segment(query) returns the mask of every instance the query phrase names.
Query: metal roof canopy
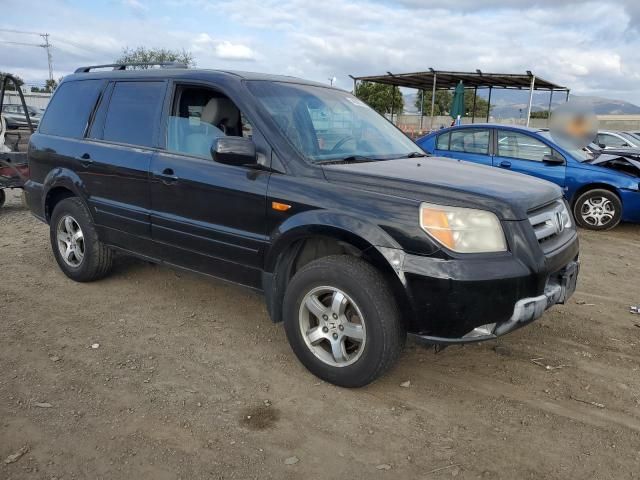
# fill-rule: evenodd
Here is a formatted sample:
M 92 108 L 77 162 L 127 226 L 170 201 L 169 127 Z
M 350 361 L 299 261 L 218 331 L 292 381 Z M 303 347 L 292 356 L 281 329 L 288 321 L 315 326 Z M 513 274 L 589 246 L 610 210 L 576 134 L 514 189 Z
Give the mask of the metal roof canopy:
M 357 82 L 362 81 L 372 82 L 400 87 L 412 88 L 421 90 L 424 96 L 424 90 L 432 91 L 431 119 L 433 123 L 433 116 L 436 90 L 453 90 L 461 80 L 466 88 L 472 88 L 474 92 L 474 121 L 475 119 L 475 105 L 478 88 L 489 88 L 489 104 L 491 97 L 492 88 L 525 90 L 530 91 L 527 115 L 527 126 L 529 122 L 533 95 L 534 90 L 551 91 L 551 98 L 555 91 L 564 91 L 568 100 L 570 89 L 535 76 L 531 71 L 521 74 L 486 73 L 479 70 L 472 72 L 440 71 L 431 69 L 422 72 L 396 74 L 389 72 L 383 75 L 356 77 L 350 75 L 354 82 L 354 95 L 356 90 Z M 552 97 L 548 105 L 550 110 Z M 421 116 L 421 128 L 422 126 L 422 114 Z

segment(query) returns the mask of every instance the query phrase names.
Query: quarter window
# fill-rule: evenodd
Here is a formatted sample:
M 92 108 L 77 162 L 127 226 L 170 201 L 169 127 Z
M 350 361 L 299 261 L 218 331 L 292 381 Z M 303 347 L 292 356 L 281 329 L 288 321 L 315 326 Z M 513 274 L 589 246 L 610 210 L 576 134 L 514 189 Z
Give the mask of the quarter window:
M 65 137 L 82 138 L 84 134 L 91 113 L 95 105 L 103 84 L 102 80 L 85 80 L 81 81 L 71 81 L 63 82 L 57 89 L 46 111 L 39 128 L 40 133 Z
M 103 139 L 114 142 L 149 147 L 154 146 L 154 137 L 164 97 L 165 86 L 164 82 L 117 82 L 114 87 L 104 124 Z
M 450 150 L 459 152 L 481 154 L 488 155 L 489 139 L 489 129 L 474 129 L 464 128 L 466 129 L 455 130 L 451 133 Z
M 542 162 L 547 155 L 552 155 L 552 149 L 542 142 L 528 135 L 510 131 L 502 131 L 498 130 L 498 156 L 534 161 Z
M 449 150 L 449 143 L 450 133 L 448 132 L 443 134 L 442 134 L 437 137 L 436 149 L 441 150 Z

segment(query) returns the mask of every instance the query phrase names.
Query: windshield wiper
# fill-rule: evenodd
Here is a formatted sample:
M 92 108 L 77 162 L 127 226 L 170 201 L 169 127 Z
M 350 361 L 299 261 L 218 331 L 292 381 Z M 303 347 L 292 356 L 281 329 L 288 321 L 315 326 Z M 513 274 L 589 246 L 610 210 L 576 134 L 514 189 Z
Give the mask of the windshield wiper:
M 402 158 L 410 158 L 427 157 L 428 155 L 427 153 L 414 151 Z
M 380 160 L 380 159 L 373 158 L 359 155 L 354 155 L 339 159 L 333 159 L 316 162 L 316 164 L 327 165 L 338 164 L 361 163 L 372 162 Z

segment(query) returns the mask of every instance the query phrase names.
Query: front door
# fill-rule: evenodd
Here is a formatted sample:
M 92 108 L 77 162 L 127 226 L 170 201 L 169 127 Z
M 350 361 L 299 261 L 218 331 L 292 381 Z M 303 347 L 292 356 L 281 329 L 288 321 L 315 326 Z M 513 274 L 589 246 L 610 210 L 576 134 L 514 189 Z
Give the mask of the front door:
M 565 181 L 566 163 L 546 162 L 544 157 L 559 156 L 551 147 L 542 141 L 528 134 L 511 130 L 496 129 L 496 139 L 495 154 L 493 158 L 493 166 L 530 175 L 550 181 L 564 188 Z
M 251 136 L 252 132 L 248 121 L 228 98 L 215 90 L 196 86 L 176 85 L 170 113 L 165 122 L 166 149 L 153 156 L 151 167 L 151 215 L 152 237 L 155 242 L 166 246 L 163 256 L 172 263 L 226 278 L 247 285 L 258 287 L 266 242 L 266 196 L 269 173 L 245 167 L 220 164 L 212 160 L 210 148 L 215 138 L 222 135 Z M 259 155 L 267 155 L 259 147 Z

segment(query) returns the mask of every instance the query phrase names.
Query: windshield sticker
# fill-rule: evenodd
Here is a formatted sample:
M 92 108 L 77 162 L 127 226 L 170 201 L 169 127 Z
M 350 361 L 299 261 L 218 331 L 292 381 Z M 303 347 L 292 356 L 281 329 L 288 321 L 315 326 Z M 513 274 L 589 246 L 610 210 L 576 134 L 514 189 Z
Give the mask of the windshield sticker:
M 354 97 L 346 97 L 347 100 L 351 103 L 357 106 L 361 107 L 365 107 L 366 105 L 365 103 L 358 99 Z

